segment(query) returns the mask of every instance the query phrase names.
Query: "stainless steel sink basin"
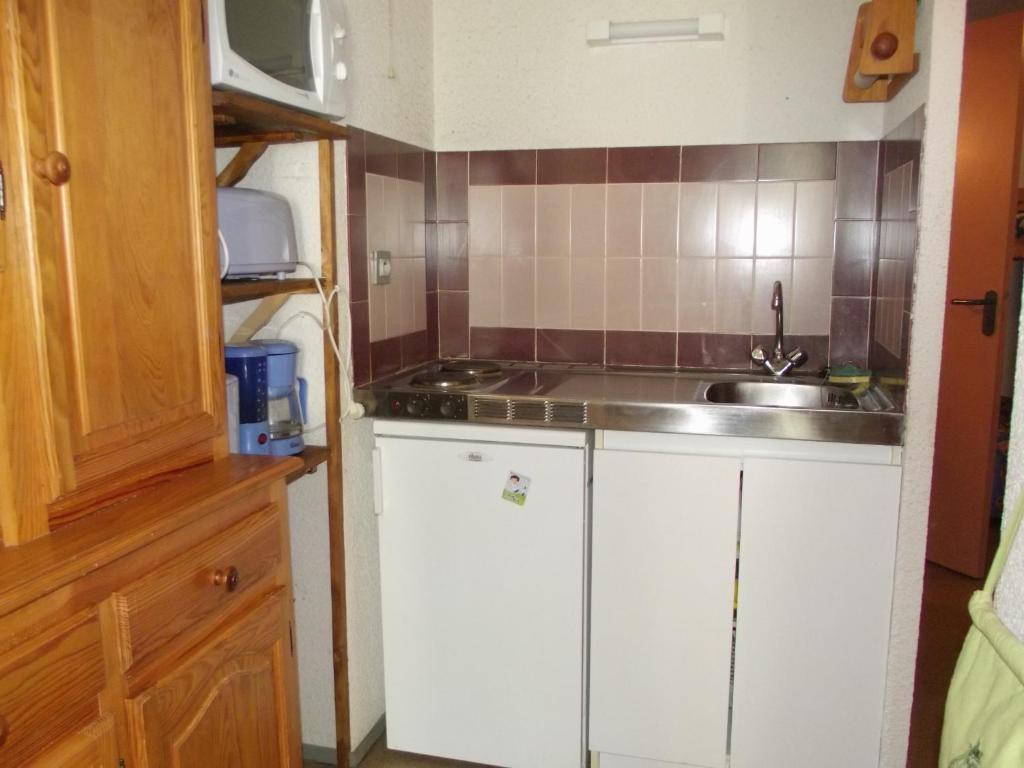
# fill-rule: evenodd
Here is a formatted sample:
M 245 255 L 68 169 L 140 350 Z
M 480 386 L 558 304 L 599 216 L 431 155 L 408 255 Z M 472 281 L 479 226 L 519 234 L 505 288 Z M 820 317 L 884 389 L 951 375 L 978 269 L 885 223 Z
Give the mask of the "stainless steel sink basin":
M 711 383 L 704 392 L 705 400 L 712 403 L 770 407 L 814 409 L 836 409 L 855 410 L 859 408 L 857 398 L 850 392 L 842 388 L 820 384 L 811 384 L 777 381 L 722 381 Z

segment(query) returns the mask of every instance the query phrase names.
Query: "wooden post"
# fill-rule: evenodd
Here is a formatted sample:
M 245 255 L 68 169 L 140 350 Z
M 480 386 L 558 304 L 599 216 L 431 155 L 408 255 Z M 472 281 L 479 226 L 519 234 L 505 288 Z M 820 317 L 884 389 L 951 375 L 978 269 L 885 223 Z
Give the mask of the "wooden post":
M 337 750 L 339 765 L 346 765 L 351 749 L 348 674 L 343 499 L 341 405 L 341 380 L 339 363 L 325 332 L 324 357 L 327 443 L 331 452 L 327 462 L 328 484 L 328 512 L 331 578 L 333 665 L 335 696 Z M 326 139 L 318 140 L 322 267 L 325 291 L 329 292 L 336 285 L 337 269 L 334 191 L 335 186 L 333 141 Z M 338 306 L 324 318 L 337 339 L 339 333 Z

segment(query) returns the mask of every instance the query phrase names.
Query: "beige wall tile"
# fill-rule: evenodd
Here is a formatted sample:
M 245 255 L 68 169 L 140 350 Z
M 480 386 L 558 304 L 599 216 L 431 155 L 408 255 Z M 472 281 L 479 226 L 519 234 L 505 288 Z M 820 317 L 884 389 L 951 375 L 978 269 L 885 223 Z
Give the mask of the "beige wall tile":
M 572 329 L 600 330 L 605 328 L 605 259 L 573 259 L 571 265 L 571 325 Z
M 766 259 L 757 258 L 754 265 L 754 275 L 753 292 L 751 296 L 751 332 L 755 334 L 769 334 L 775 332 L 775 313 L 771 308 L 771 299 L 775 280 L 782 283 L 784 302 L 785 331 L 789 332 L 791 325 L 791 315 L 789 310 L 792 293 L 792 258 Z
M 571 263 L 569 258 L 560 258 L 556 259 L 538 259 L 536 267 L 536 327 L 541 328 L 567 329 L 572 327 L 571 320 Z
M 533 257 L 536 252 L 536 207 L 535 187 L 531 185 L 512 185 L 501 187 L 501 254 L 503 258 L 512 258 Z
M 677 261 L 673 258 L 643 258 L 642 263 L 642 289 L 641 326 L 642 330 L 661 331 L 675 331 L 677 302 L 676 298 L 677 280 L 676 267 Z
M 835 181 L 808 181 L 796 183 L 796 189 L 794 256 L 818 258 L 833 256 L 834 247 L 834 213 Z
M 405 334 L 401 304 L 402 293 L 406 290 L 403 285 L 406 278 L 406 259 L 396 259 L 392 260 L 392 270 L 390 282 L 384 287 L 385 307 L 385 338 L 391 338 Z
M 497 186 L 471 186 L 469 190 L 469 255 L 475 257 L 497 257 L 501 255 L 501 188 Z
M 637 258 L 630 259 L 608 258 L 606 262 L 606 328 L 610 330 L 641 330 L 641 260 Z
M 501 259 L 496 257 L 480 258 L 469 258 L 470 326 L 496 327 L 501 325 Z
M 582 184 L 571 186 L 571 254 L 573 258 L 603 258 L 605 254 L 606 188 L 605 184 Z
M 753 264 L 753 258 L 738 259 L 716 259 L 715 316 L 715 331 L 721 333 L 751 333 L 751 303 Z
M 792 257 L 795 196 L 795 184 L 788 182 L 764 183 L 757 183 L 756 244 L 756 255 L 760 257 Z
M 382 177 L 382 231 L 383 239 L 382 248 L 388 250 L 394 255 L 402 255 L 401 250 L 400 225 L 401 217 L 401 206 L 399 188 L 399 180 L 388 177 Z
M 501 326 L 508 327 L 531 328 L 535 327 L 535 289 L 536 279 L 535 268 L 536 260 L 532 258 L 501 257 Z
M 561 258 L 570 256 L 571 187 L 567 185 L 546 185 L 537 187 L 536 196 L 536 222 L 537 232 L 536 255 L 542 258 Z
M 642 223 L 641 227 L 642 237 L 641 250 L 643 258 L 675 258 L 677 254 L 677 239 L 679 192 L 679 185 L 675 183 L 648 183 L 643 185 L 642 196 Z
M 720 257 L 749 257 L 754 255 L 754 233 L 756 194 L 756 185 L 751 183 L 724 183 L 719 186 L 718 203 L 717 254 Z
M 425 292 L 426 293 L 425 258 L 415 257 L 403 260 L 405 264 L 405 278 L 401 286 L 401 292 L 399 298 L 401 305 L 403 334 L 426 330 Z
M 786 300 L 786 310 L 789 316 L 789 324 L 790 332 L 796 334 L 828 334 L 829 328 L 831 301 L 831 289 L 832 259 L 795 259 L 793 263 L 793 288 L 790 299 Z
M 399 179 L 398 184 L 400 208 L 400 254 L 404 256 L 422 257 L 425 255 L 424 238 L 425 191 L 423 183 Z
M 709 258 L 714 257 L 716 246 L 718 185 L 713 183 L 682 183 L 680 187 L 678 250 L 680 258 Z
M 680 259 L 678 263 L 678 290 L 677 330 L 681 332 L 714 332 L 715 259 Z
M 608 184 L 607 189 L 607 211 L 606 254 L 607 258 L 635 258 L 641 256 L 641 218 L 642 184 Z

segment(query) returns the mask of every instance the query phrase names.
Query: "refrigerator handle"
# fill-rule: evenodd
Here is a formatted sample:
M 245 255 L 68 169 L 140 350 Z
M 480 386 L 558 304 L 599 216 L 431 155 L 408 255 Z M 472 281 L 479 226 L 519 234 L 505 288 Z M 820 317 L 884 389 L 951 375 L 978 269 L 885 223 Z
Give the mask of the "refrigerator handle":
M 383 511 L 383 479 L 382 474 L 381 451 L 380 447 L 375 447 L 372 452 L 373 460 L 373 481 L 374 503 L 374 514 L 379 517 Z

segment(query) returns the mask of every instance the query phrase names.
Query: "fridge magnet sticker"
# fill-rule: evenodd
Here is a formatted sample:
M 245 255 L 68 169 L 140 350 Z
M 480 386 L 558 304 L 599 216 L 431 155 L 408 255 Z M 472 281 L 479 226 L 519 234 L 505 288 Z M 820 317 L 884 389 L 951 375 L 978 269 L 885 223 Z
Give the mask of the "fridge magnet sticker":
M 502 499 L 524 507 L 531 480 L 518 472 L 510 472 L 502 493 Z

